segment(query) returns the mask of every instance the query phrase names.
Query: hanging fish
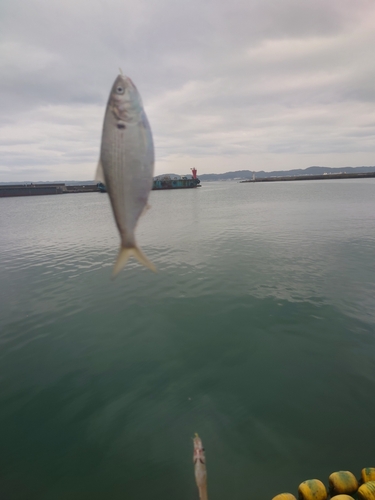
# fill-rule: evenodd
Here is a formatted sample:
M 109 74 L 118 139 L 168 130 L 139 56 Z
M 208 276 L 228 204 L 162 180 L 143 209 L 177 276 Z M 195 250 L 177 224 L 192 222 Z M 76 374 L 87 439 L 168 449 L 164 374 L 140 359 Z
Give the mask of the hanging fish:
M 140 95 L 131 79 L 121 74 L 116 78 L 110 93 L 104 119 L 100 156 L 96 174 L 96 181 L 105 184 L 110 199 L 115 221 L 119 231 L 121 242 L 119 253 L 113 269 L 113 278 L 117 275 L 126 264 L 130 256 L 136 257 L 138 261 L 155 272 L 155 266 L 150 262 L 137 245 L 134 234 L 138 219 L 148 208 L 147 200 L 153 183 L 154 159 L 154 150 L 151 130 L 145 113 Z
M 207 493 L 207 477 L 206 468 L 205 451 L 203 447 L 202 442 L 197 433 L 196 433 L 193 441 L 194 443 L 194 450 L 193 459 L 195 466 L 195 477 L 199 492 L 200 500 L 208 500 Z

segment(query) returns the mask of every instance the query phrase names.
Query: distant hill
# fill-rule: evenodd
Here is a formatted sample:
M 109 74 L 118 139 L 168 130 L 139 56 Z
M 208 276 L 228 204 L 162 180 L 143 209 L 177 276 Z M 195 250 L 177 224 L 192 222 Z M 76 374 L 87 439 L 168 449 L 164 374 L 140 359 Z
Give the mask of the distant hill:
M 240 170 L 217 174 L 202 174 L 197 176 L 202 182 L 252 179 L 255 172 L 255 178 L 281 177 L 290 176 L 313 175 L 317 175 L 340 173 L 362 173 L 375 172 L 375 166 L 341 167 L 334 168 L 328 167 L 312 166 L 305 169 L 299 169 L 276 171 L 269 172 L 261 171 Z M 46 183 L 65 183 L 67 186 L 72 185 L 89 185 L 96 184 L 96 181 L 91 180 L 75 181 L 34 181 L 14 182 L 0 182 L 1 185 L 14 184 L 28 184 L 32 182 L 35 184 Z
M 197 175 L 202 182 L 232 180 L 241 180 L 252 179 L 254 172 L 256 178 L 278 177 L 308 175 L 321 175 L 330 173 L 332 174 L 337 173 L 362 173 L 375 172 L 375 166 L 367 167 L 362 166 L 358 167 L 340 167 L 336 168 L 326 167 L 312 166 L 305 169 L 298 169 L 268 172 L 262 171 L 255 171 L 245 170 L 235 171 L 218 174 L 205 174 Z

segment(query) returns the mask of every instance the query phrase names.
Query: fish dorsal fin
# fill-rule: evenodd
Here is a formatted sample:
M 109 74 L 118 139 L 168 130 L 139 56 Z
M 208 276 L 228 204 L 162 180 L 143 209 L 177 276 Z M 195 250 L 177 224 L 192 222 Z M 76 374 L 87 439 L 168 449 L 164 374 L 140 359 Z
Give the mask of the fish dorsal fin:
M 101 160 L 99 160 L 97 167 L 96 173 L 95 176 L 95 181 L 100 182 L 104 184 L 105 183 L 103 167 L 102 168 Z

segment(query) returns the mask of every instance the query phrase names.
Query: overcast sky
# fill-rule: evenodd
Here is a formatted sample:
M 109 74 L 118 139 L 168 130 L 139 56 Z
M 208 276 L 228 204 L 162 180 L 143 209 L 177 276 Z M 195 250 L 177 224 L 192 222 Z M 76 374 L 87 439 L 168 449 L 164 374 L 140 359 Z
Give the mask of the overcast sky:
M 0 6 L 0 181 L 93 179 L 99 153 L 102 122 L 109 91 L 120 66 L 124 73 L 132 78 L 140 91 L 153 132 L 156 152 L 156 174 L 168 172 L 187 173 L 192 166 L 198 168 L 198 174 L 244 169 L 255 170 L 276 170 L 308 167 L 312 165 L 339 166 L 375 165 L 375 0 L 18 0 L 2 0 Z

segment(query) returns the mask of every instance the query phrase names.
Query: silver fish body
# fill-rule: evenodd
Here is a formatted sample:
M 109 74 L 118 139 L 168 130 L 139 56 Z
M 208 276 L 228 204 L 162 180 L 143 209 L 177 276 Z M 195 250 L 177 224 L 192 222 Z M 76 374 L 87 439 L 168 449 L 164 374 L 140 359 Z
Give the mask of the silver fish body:
M 151 130 L 138 91 L 129 77 L 119 75 L 113 84 L 108 101 L 104 119 L 100 156 L 96 177 L 97 181 L 105 184 L 110 199 L 115 220 L 120 234 L 121 242 L 120 251 L 113 272 L 114 277 L 124 267 L 129 257 L 133 255 L 144 265 L 155 271 L 153 264 L 147 259 L 136 244 L 134 232 L 139 218 L 148 207 L 147 200 L 152 187 L 154 167 L 154 150 Z

